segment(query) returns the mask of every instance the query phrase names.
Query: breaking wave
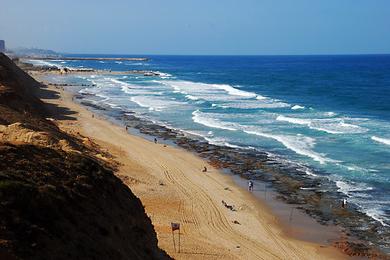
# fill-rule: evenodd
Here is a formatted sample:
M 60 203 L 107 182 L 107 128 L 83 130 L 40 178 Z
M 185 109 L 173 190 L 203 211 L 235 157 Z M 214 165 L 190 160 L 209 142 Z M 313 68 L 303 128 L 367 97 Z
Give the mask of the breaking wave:
M 367 129 L 353 124 L 345 123 L 343 119 L 339 119 L 335 118 L 333 119 L 313 119 L 301 118 L 289 117 L 280 115 L 275 119 L 278 121 L 282 121 L 300 125 L 305 125 L 312 129 L 326 132 L 332 134 L 350 134 L 363 133 L 367 131 Z
M 390 145 L 390 139 L 383 138 L 375 136 L 372 136 L 371 139 L 375 141 L 386 145 Z

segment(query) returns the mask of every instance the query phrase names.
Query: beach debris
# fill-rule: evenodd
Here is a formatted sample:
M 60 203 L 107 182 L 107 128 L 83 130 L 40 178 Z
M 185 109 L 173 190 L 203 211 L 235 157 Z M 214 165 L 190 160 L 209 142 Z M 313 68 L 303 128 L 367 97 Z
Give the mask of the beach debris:
M 235 206 L 234 205 L 230 205 L 228 204 L 223 200 L 222 199 L 222 203 L 224 206 L 232 211 L 236 211 Z
M 233 220 L 235 221 L 231 221 L 235 224 L 241 225 L 240 222 L 237 221 L 237 220 Z
M 207 167 L 205 165 L 202 171 L 203 172 L 207 172 Z

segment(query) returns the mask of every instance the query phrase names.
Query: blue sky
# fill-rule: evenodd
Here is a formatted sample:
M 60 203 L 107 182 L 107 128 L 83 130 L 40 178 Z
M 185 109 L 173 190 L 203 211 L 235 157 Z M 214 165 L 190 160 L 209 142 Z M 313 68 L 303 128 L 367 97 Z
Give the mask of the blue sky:
M 390 53 L 390 0 L 217 0 L 113 0 L 109 1 L 97 0 L 67 0 L 63 1 L 45 0 L 0 0 L 0 39 L 5 39 L 8 46 L 40 47 L 64 52 L 79 53 L 146 54 L 260 54 L 343 54 Z

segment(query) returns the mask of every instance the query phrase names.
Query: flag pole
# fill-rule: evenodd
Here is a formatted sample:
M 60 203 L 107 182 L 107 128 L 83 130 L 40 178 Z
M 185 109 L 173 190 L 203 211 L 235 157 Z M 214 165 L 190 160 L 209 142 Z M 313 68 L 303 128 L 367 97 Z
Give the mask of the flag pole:
M 179 251 L 178 251 L 180 254 L 180 227 L 178 231 L 179 233 Z
M 176 252 L 176 249 L 174 235 L 174 231 L 172 230 L 173 243 L 174 247 L 174 251 Z

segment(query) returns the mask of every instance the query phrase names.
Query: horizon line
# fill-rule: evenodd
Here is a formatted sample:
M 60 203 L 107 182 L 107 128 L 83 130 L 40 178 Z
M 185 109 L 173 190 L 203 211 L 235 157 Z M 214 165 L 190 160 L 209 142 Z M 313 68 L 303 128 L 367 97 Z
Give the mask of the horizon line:
M 145 53 L 143 54 L 109 53 L 93 53 L 71 52 L 60 52 L 54 51 L 59 54 L 68 55 L 73 55 L 71 54 L 78 55 L 122 55 L 145 56 L 363 56 L 386 55 L 390 55 L 390 51 L 389 53 L 335 53 L 319 54 L 313 53 L 315 54 L 149 54 Z

